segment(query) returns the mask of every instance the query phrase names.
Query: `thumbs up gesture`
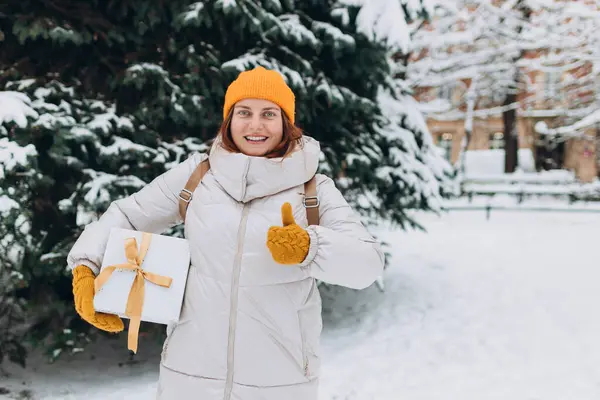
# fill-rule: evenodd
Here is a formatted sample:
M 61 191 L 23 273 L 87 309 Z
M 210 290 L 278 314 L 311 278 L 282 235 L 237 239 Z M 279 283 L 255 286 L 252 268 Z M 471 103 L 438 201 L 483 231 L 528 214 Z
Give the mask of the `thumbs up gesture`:
M 306 257 L 309 250 L 310 238 L 306 230 L 297 225 L 293 217 L 291 204 L 286 202 L 283 205 L 281 210 L 282 214 L 282 221 L 283 227 L 273 226 L 268 230 L 267 245 L 274 260 L 278 263 L 287 265 L 300 264 Z

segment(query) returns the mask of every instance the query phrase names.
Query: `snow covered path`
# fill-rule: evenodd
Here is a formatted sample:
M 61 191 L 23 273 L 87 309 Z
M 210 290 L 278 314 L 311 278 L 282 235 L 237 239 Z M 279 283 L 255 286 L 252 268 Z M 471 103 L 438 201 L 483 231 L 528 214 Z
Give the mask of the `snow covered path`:
M 374 286 L 362 292 L 333 288 L 324 294 L 324 315 L 322 400 L 374 399 L 441 400 L 455 399 L 498 400 L 592 400 L 600 398 L 600 265 L 597 254 L 600 214 L 569 214 L 493 212 L 491 220 L 486 222 L 483 212 L 454 212 L 441 217 L 421 216 L 428 233 L 381 230 L 380 236 L 389 243 L 393 258 L 386 275 L 386 293 L 380 293 Z M 0 378 L 0 387 L 8 387 L 14 394 L 28 386 L 35 399 L 152 399 L 156 375 L 157 350 L 144 362 L 131 366 L 118 367 L 112 351 L 97 349 L 98 357 L 92 362 L 87 354 L 74 361 L 60 361 L 52 366 L 38 365 L 35 371 L 24 372 L 14 367 L 10 378 Z
M 350 321 L 331 326 L 324 339 L 325 359 L 323 394 L 325 399 L 469 399 L 501 400 L 600 399 L 600 265 L 597 254 L 600 219 L 599 215 L 492 213 L 491 221 L 486 221 L 482 213 L 452 213 L 439 220 L 427 218 L 428 235 L 396 233 L 384 235 L 392 245 L 396 259 L 387 276 L 387 295 L 379 301 L 375 293 L 365 297 L 359 325 L 353 327 Z

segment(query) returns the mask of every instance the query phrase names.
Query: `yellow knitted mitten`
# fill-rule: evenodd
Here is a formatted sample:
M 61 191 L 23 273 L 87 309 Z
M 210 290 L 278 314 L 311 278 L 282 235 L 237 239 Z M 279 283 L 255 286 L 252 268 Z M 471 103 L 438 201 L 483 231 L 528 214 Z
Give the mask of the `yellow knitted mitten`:
M 84 265 L 80 265 L 73 269 L 73 282 L 72 280 L 75 307 L 78 314 L 86 321 L 99 329 L 109 332 L 121 332 L 124 328 L 123 320 L 116 315 L 96 312 L 93 305 L 93 300 L 95 292 L 94 285 L 95 275 L 91 269 Z
M 289 265 L 298 264 L 304 261 L 308 253 L 310 244 L 310 238 L 308 232 L 304 229 L 297 225 L 293 217 L 291 204 L 286 202 L 282 207 L 282 219 L 283 227 L 271 226 L 268 232 L 267 245 L 271 253 L 273 258 L 277 263 Z

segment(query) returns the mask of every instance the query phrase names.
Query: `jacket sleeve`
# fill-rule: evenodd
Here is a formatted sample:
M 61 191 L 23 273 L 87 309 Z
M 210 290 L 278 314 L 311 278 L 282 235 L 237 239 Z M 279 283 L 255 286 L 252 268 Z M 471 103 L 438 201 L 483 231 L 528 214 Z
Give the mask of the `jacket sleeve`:
M 368 287 L 382 274 L 384 265 L 384 255 L 379 244 L 370 234 L 336 187 L 332 179 L 319 174 L 317 178 L 317 193 L 320 203 L 319 214 L 321 223 L 317 226 L 310 226 L 306 229 L 310 237 L 310 245 L 308 255 L 300 266 L 309 269 L 311 276 L 325 282 L 357 289 L 362 289 Z
M 104 214 L 97 220 L 87 225 L 71 249 L 67 257 L 68 268 L 72 269 L 79 265 L 86 265 L 97 275 L 101 267 L 104 253 L 111 228 L 116 227 L 154 233 L 160 233 L 180 222 L 178 194 L 185 185 L 196 166 L 207 156 L 196 152 L 186 160 L 156 178 L 137 192 L 127 197 L 112 202 Z

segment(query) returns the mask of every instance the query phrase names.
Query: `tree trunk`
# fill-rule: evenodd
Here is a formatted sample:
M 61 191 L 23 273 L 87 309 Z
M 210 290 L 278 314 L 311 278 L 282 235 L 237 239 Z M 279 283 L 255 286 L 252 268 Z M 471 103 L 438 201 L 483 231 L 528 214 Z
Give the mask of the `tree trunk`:
M 517 112 L 516 108 L 513 107 L 503 112 L 505 155 L 505 173 L 513 173 L 516 169 L 518 165 L 518 151 L 519 145 L 518 141 L 517 118 Z M 519 55 L 512 61 L 515 68 L 514 80 L 515 84 L 514 92 L 509 92 L 506 97 L 504 104 L 505 107 L 511 106 L 517 102 L 517 91 L 519 87 L 519 69 L 517 66 L 518 61 L 524 56 L 524 50 L 520 50 Z M 516 9 L 520 10 L 523 20 L 529 21 L 531 16 L 532 11 L 528 6 L 526 1 L 522 0 L 518 0 L 515 5 Z M 517 34 L 520 35 L 523 29 L 523 25 L 519 25 L 517 29 Z
M 473 116 L 475 108 L 477 93 L 477 84 L 478 76 L 475 76 L 470 83 L 469 88 L 466 95 L 467 107 L 464 129 L 465 131 L 465 137 L 461 142 L 461 170 L 463 176 L 467 175 L 466 174 L 466 152 L 467 152 L 472 138 L 473 122 Z
M 504 134 L 505 166 L 504 173 L 513 173 L 518 165 L 518 134 L 516 120 L 516 109 L 511 107 L 511 108 L 503 112 Z M 504 105 L 506 106 L 514 104 L 516 102 L 517 98 L 516 94 L 510 93 L 506 97 Z

